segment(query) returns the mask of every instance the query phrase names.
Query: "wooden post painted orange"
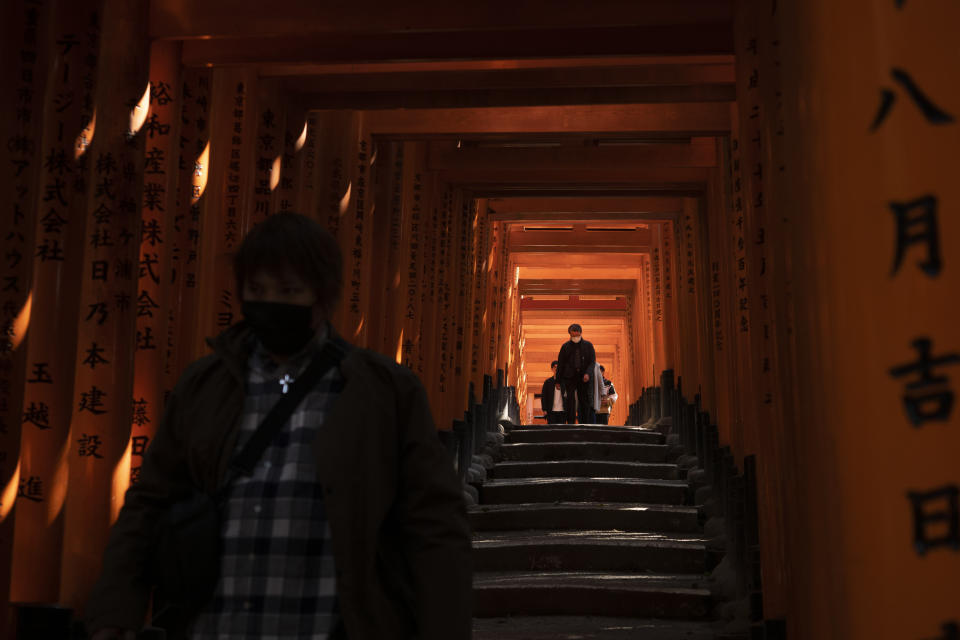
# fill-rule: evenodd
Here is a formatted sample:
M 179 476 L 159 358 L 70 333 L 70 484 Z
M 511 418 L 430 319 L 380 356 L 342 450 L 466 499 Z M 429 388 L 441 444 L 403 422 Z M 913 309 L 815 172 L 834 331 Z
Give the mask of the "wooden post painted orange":
M 133 356 L 136 343 L 135 308 L 138 266 L 148 268 L 138 258 L 139 203 L 141 195 L 146 114 L 148 103 L 149 46 L 146 37 L 146 5 L 107 0 L 102 15 L 102 33 L 96 95 L 97 125 L 87 164 L 91 192 L 87 207 L 87 240 L 81 273 L 81 318 L 78 334 L 74 399 L 69 446 L 69 490 L 66 495 L 61 603 L 80 610 L 98 571 L 109 528 L 119 511 L 129 479 L 129 444 L 132 409 Z
M 420 365 L 421 336 L 420 329 L 420 319 L 417 312 L 421 297 L 421 291 L 424 284 L 420 276 L 424 260 L 425 218 L 423 198 L 424 180 L 424 157 L 425 149 L 421 143 L 405 143 L 404 148 L 403 179 L 403 190 L 402 197 L 405 220 L 409 220 L 409 240 L 402 244 L 409 247 L 409 252 L 400 266 L 403 270 L 402 291 L 404 297 L 403 324 L 401 336 L 401 363 L 419 374 L 423 371 Z
M 321 168 L 320 147 L 321 143 L 320 128 L 320 118 L 318 112 L 308 112 L 306 116 L 306 137 L 297 163 L 299 166 L 297 170 L 299 178 L 296 188 L 295 211 L 311 217 L 321 223 L 326 223 L 326 202 L 321 200 Z
M 960 5 L 953 3 L 833 3 L 815 0 L 800 4 L 782 3 L 777 16 L 781 37 L 783 78 L 791 80 L 784 93 L 785 166 L 792 188 L 784 202 L 793 232 L 784 239 L 791 244 L 795 280 L 798 402 L 788 445 L 803 482 L 790 516 L 791 528 L 812 517 L 824 525 L 791 533 L 788 548 L 793 582 L 788 633 L 810 638 L 929 638 L 943 635 L 942 624 L 958 620 L 957 577 L 960 573 L 960 551 L 940 545 L 918 554 L 910 492 L 925 493 L 960 485 L 960 413 L 955 405 L 944 421 L 910 421 L 909 402 L 926 393 L 933 399 L 919 414 L 935 411 L 942 391 L 957 394 L 960 374 L 955 363 L 933 361 L 960 352 L 958 312 L 960 223 L 957 212 L 956 150 L 960 142 L 960 94 L 955 78 L 960 59 L 954 26 L 960 22 Z M 924 514 L 950 513 L 946 497 L 921 503 Z M 931 244 L 917 236 L 926 231 L 938 232 L 940 257 L 938 270 Z M 922 339 L 929 339 L 929 368 L 905 372 L 900 367 L 924 363 Z M 920 518 L 920 533 L 936 537 L 946 530 Z M 914 89 L 953 121 L 938 118 L 917 99 Z M 901 239 L 904 210 L 918 225 Z M 945 376 L 942 386 L 930 387 L 923 375 Z M 830 603 L 844 602 L 841 612 Z
M 739 168 L 737 180 L 741 190 L 738 195 L 742 210 L 736 212 L 738 225 L 737 247 L 746 263 L 744 270 L 738 269 L 738 278 L 746 278 L 746 289 L 741 295 L 738 308 L 748 322 L 750 370 L 748 394 L 741 396 L 745 415 L 746 441 L 745 454 L 756 454 L 759 521 L 759 537 L 765 615 L 776 618 L 785 614 L 786 566 L 783 530 L 785 505 L 783 481 L 783 423 L 776 408 L 782 395 L 779 385 L 775 343 L 777 336 L 770 298 L 778 292 L 769 245 L 779 241 L 770 222 L 778 205 L 766 188 L 773 168 L 766 160 L 765 148 L 772 142 L 766 137 L 770 131 L 764 124 L 769 117 L 772 105 L 764 104 L 760 86 L 773 80 L 774 69 L 768 69 L 769 75 L 760 76 L 761 41 L 776 36 L 758 31 L 758 16 L 767 9 L 754 0 L 745 0 L 735 22 L 735 37 L 740 54 L 737 59 Z M 763 55 L 770 55 L 764 46 Z
M 42 137 L 37 139 L 37 157 L 44 157 L 45 163 L 31 168 L 40 172 L 28 223 L 35 227 L 35 249 L 23 256 L 25 262 L 33 261 L 30 322 L 27 340 L 22 347 L 28 363 L 46 363 L 51 383 L 36 382 L 25 385 L 23 404 L 20 461 L 20 487 L 17 508 L 10 600 L 22 602 L 56 602 L 59 596 L 60 558 L 63 530 L 63 505 L 66 492 L 66 458 L 63 454 L 69 437 L 77 332 L 63 328 L 75 325 L 79 298 L 79 275 L 85 238 L 84 217 L 86 180 L 75 152 L 78 138 L 92 116 L 99 28 L 97 3 L 81 2 L 56 7 L 53 17 L 53 41 L 77 40 L 72 46 L 55 49 L 51 67 L 70 71 L 50 75 L 45 98 L 52 105 L 58 96 L 76 96 L 71 103 L 43 110 Z M 48 198 L 47 193 L 57 193 L 57 181 L 64 184 L 59 197 Z M 83 25 L 84 33 L 77 38 L 78 25 Z M 39 107 L 32 116 L 39 123 Z M 21 26 L 16 19 L 6 23 Z
M 214 69 L 212 81 L 210 116 L 210 165 L 206 190 L 200 204 L 203 228 L 199 267 L 204 279 L 199 284 L 200 290 L 197 325 L 198 329 L 194 336 L 195 357 L 207 352 L 206 339 L 217 334 L 241 319 L 241 305 L 233 271 L 233 256 L 242 239 L 246 222 L 249 218 L 250 199 L 254 166 L 252 162 L 256 116 L 250 93 L 255 89 L 255 74 L 246 69 Z
M 710 181 L 707 220 L 709 235 L 711 318 L 711 336 L 714 355 L 714 367 L 710 373 L 714 381 L 716 393 L 715 404 L 705 404 L 703 408 L 711 413 L 711 417 L 717 426 L 721 441 L 729 443 L 736 459 L 742 459 L 744 449 L 741 424 L 738 418 L 737 407 L 738 395 L 736 362 L 738 343 L 736 339 L 739 329 L 736 323 L 736 295 L 735 265 L 730 258 L 732 254 L 731 235 L 729 231 L 731 202 L 730 182 L 729 142 L 724 142 L 718 155 L 719 169 L 713 172 Z
M 171 248 L 174 220 L 171 213 L 177 211 L 178 184 L 181 83 L 180 72 L 180 50 L 177 42 L 154 42 L 150 52 L 150 95 L 148 120 L 157 130 L 156 135 L 146 134 L 141 205 L 140 264 L 138 282 L 138 295 L 134 303 L 136 310 L 136 351 L 134 363 L 133 407 L 130 445 L 131 482 L 137 482 L 143 457 L 162 415 L 165 355 L 167 344 L 171 286 L 167 275 L 170 271 L 172 258 Z
M 410 255 L 410 209 L 403 206 L 405 153 L 410 143 L 389 142 L 384 150 L 383 145 L 378 153 L 387 153 L 387 157 L 381 159 L 377 173 L 381 181 L 379 188 L 381 200 L 378 205 L 381 216 L 375 231 L 381 242 L 376 244 L 383 267 L 381 282 L 373 281 L 373 285 L 382 295 L 382 310 L 380 351 L 400 362 L 401 342 L 407 298 L 407 260 Z M 377 296 L 372 296 L 371 300 L 376 301 Z M 386 248 L 381 244 L 386 241 Z
M 41 469 L 24 475 L 20 460 L 25 379 L 37 380 L 36 384 L 50 384 L 49 363 L 27 362 L 28 336 L 31 319 L 31 289 L 33 276 L 37 218 L 37 189 L 42 160 L 41 146 L 44 121 L 40 115 L 47 81 L 53 17 L 47 5 L 18 1 L 5 3 L 2 9 L 2 53 L 6 63 L 1 73 L 4 89 L 0 102 L 0 134 L 5 143 L 0 151 L 0 192 L 6 195 L 0 223 L 5 232 L 0 244 L 3 257 L 2 285 L 0 289 L 0 324 L 3 330 L 0 334 L 0 488 L 0 569 L 5 577 L 0 582 L 0 602 L 9 602 L 15 528 L 16 503 L 40 498 L 51 488 L 42 486 Z M 0 613 L 0 634 L 12 636 L 10 609 L 5 605 Z M 64 178 L 54 191 L 62 207 L 67 205 L 68 181 Z
M 168 332 L 164 366 L 164 394 L 173 389 L 182 372 L 188 364 L 199 356 L 198 319 L 201 315 L 199 295 L 201 283 L 209 277 L 201 271 L 202 236 L 212 234 L 213 230 L 201 220 L 206 201 L 216 189 L 209 181 L 211 140 L 210 133 L 210 112 L 212 72 L 208 70 L 187 70 L 183 74 L 180 107 L 180 142 L 178 146 L 181 161 L 177 185 L 177 199 L 172 217 L 170 276 L 170 289 L 166 311 Z M 164 135 L 159 127 L 152 137 Z M 148 132 L 148 143 L 152 135 Z

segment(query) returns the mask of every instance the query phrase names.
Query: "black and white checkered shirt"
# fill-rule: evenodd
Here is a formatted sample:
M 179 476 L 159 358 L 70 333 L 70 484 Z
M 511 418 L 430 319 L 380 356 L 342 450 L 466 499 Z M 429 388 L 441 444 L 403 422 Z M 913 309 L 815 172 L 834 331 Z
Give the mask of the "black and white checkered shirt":
M 311 445 L 343 383 L 341 373 L 333 367 L 299 405 L 274 442 L 265 450 L 252 477 L 241 477 L 234 481 L 223 509 L 221 575 L 213 599 L 193 622 L 188 636 L 194 640 L 325 640 L 337 622 L 338 612 L 331 536 Z M 321 346 L 319 342 L 278 367 L 259 346 L 249 358 L 246 397 L 237 446 L 238 452 L 281 396 L 283 374 L 295 378 L 302 373 Z

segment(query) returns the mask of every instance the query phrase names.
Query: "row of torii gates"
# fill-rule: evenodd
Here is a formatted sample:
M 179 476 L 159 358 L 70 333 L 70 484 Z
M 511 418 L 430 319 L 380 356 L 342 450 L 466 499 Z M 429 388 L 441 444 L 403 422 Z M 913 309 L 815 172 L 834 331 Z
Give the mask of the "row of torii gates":
M 314 216 L 338 236 L 345 258 L 344 298 L 334 325 L 352 342 L 390 355 L 422 376 L 442 430 L 465 408 L 469 384 L 502 368 L 526 415 L 571 322 L 580 322 L 621 395 L 610 424 L 623 424 L 629 406 L 668 369 L 699 394 L 737 460 L 757 456 L 764 616 L 786 619 L 791 638 L 929 638 L 960 617 L 957 491 L 960 418 L 952 406 L 960 339 L 954 250 L 960 246 L 955 150 L 960 144 L 956 2 L 699 0 L 457 6 L 439 2 L 364 8 L 284 0 L 262 3 L 93 0 L 13 0 L 3 4 L 2 297 L 5 348 L 0 361 L 0 554 L 6 599 L 80 607 L 97 571 L 106 535 L 158 422 L 164 398 L 186 363 L 204 353 L 204 340 L 239 318 L 229 259 L 245 230 L 275 211 L 294 210 Z

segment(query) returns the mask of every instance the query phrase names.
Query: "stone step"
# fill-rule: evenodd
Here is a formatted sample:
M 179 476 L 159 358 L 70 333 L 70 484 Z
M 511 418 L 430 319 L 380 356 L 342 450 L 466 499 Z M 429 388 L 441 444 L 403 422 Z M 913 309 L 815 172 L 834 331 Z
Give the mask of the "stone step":
M 698 508 L 651 504 L 562 502 L 553 504 L 521 504 L 481 505 L 471 508 L 469 515 L 474 531 L 501 531 L 542 529 L 567 530 L 585 529 L 630 531 L 637 532 L 699 532 Z
M 589 427 L 563 428 L 556 428 L 550 426 L 531 429 L 512 429 L 506 437 L 506 442 L 515 443 L 552 442 L 608 442 L 654 444 L 664 444 L 664 436 L 658 432 L 625 427 L 617 428 Z
M 667 479 L 679 479 L 678 469 L 675 464 L 665 463 L 614 462 L 598 460 L 566 460 L 562 461 L 516 462 L 503 462 L 496 465 L 489 476 L 496 479 L 533 478 L 566 477 L 583 477 Z
M 714 640 L 714 626 L 706 622 L 673 621 L 629 618 L 554 616 L 515 616 L 504 618 L 478 618 L 473 621 L 473 640 Z
M 523 532 L 479 532 L 474 535 L 473 548 L 474 566 L 477 571 L 631 571 L 683 574 L 699 574 L 707 570 L 707 555 L 704 537 L 697 535 L 674 533 L 647 533 L 604 531 L 551 531 L 535 530 Z
M 629 574 L 578 572 L 539 572 L 501 573 L 479 573 L 474 576 L 474 616 L 481 617 L 516 615 L 591 615 L 645 617 L 679 619 L 701 619 L 709 614 L 711 605 L 710 592 L 700 584 L 701 575 Z
M 571 460 L 587 460 L 666 463 L 668 447 L 664 445 L 624 443 L 584 442 L 560 442 L 558 443 L 527 443 L 505 444 L 499 448 L 504 461 L 548 461 Z
M 528 478 L 524 479 L 493 480 L 486 482 L 479 488 L 481 504 L 551 503 L 558 502 L 636 502 L 679 505 L 684 503 L 687 486 L 686 481 L 651 480 L 632 478 Z

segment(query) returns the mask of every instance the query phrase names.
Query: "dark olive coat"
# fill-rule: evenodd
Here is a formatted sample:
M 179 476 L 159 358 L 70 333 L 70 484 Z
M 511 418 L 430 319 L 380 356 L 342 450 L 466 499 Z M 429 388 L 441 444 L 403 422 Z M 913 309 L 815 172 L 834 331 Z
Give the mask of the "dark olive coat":
M 462 491 L 448 456 L 437 436 L 424 389 L 416 375 L 385 357 L 368 350 L 352 348 L 339 366 L 346 382 L 314 443 L 319 479 L 325 489 L 326 509 L 331 527 L 341 613 L 349 640 L 457 640 L 471 637 L 471 540 Z M 152 530 L 165 507 L 190 491 L 190 484 L 211 493 L 219 486 L 236 445 L 245 389 L 248 331 L 241 322 L 210 342 L 215 352 L 189 365 L 170 398 L 161 424 L 146 453 L 139 481 L 129 489 L 105 552 L 102 571 L 85 612 L 91 632 L 104 627 L 141 628 L 151 595 L 144 574 L 151 552 Z

